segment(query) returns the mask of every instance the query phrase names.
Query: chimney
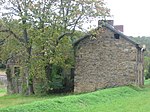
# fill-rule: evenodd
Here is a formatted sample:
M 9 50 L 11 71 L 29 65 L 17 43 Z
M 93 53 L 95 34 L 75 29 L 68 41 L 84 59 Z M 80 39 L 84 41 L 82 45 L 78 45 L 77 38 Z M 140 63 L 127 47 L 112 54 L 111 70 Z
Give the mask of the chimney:
M 113 26 L 114 24 L 114 20 L 99 20 L 98 23 L 98 25 L 100 25 L 105 22 Z
M 122 25 L 115 25 L 114 28 L 122 32 L 124 32 L 124 26 Z
M 113 26 L 114 24 L 114 20 L 106 20 L 107 23 Z

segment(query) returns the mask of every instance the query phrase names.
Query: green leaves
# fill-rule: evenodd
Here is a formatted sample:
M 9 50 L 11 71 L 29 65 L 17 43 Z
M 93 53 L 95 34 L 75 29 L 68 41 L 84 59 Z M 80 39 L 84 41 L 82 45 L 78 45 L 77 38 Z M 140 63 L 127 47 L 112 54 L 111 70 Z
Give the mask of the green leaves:
M 91 23 L 95 18 L 107 16 L 109 13 L 107 8 L 106 8 L 103 0 L 55 0 L 44 1 L 42 0 L 8 0 L 9 4 L 6 7 L 6 1 L 3 5 L 6 9 L 6 13 L 1 17 L 3 18 L 0 22 L 0 40 L 5 40 L 4 44 L 0 48 L 1 57 L 4 61 L 12 57 L 10 56 L 15 56 L 19 61 L 20 66 L 24 69 L 26 69 L 30 71 L 22 70 L 30 73 L 21 73 L 24 74 L 28 74 L 27 80 L 34 78 L 38 78 L 35 80 L 45 80 L 46 84 L 50 81 L 54 88 L 61 88 L 63 80 L 67 77 L 64 72 L 62 77 L 58 71 L 60 67 L 63 70 L 68 70 L 73 67 L 74 63 L 74 53 L 72 45 L 73 41 L 80 37 L 82 35 L 83 25 L 85 23 Z M 49 73 L 44 69 L 48 65 L 53 65 L 57 66 L 56 71 L 53 67 L 51 71 L 54 73 Z M 51 80 L 47 81 L 47 75 L 51 76 Z M 80 32 L 75 30 L 80 29 Z

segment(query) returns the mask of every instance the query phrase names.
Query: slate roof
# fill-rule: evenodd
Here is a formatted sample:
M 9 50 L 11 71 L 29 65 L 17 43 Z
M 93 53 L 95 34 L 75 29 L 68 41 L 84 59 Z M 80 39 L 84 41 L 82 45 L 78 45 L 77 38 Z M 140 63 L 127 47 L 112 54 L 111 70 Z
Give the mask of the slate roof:
M 116 34 L 119 34 L 121 38 L 123 38 L 134 45 L 136 48 L 141 49 L 141 48 L 138 43 L 137 43 L 132 40 L 127 36 L 125 35 L 120 31 L 116 29 L 111 25 L 106 22 L 102 21 L 104 22 L 99 23 L 102 25 L 98 26 L 98 30 L 100 27 L 104 27 L 110 30 Z M 74 46 L 78 45 L 79 42 L 85 39 L 90 37 L 91 36 L 93 35 L 91 34 L 86 34 L 86 35 L 82 37 L 73 43 Z

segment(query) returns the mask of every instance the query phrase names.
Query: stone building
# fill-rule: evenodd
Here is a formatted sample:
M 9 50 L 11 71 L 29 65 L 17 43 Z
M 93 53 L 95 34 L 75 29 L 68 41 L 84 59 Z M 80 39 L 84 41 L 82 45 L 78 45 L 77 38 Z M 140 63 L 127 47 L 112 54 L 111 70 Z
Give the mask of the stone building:
M 20 67 L 19 60 L 18 59 L 20 58 L 13 57 L 7 61 L 6 68 L 7 82 L 7 93 L 10 94 L 17 93 L 21 93 L 21 86 L 20 71 Z
M 81 38 L 74 43 L 75 51 L 75 62 L 74 83 L 74 92 L 85 92 L 94 91 L 98 89 L 124 85 L 129 85 L 131 84 L 141 86 L 144 84 L 143 63 L 143 54 L 144 50 L 141 46 L 130 39 L 120 31 L 114 28 L 113 24 L 113 21 L 99 21 L 99 26 L 96 31 L 96 35 L 88 34 L 86 35 L 82 38 Z

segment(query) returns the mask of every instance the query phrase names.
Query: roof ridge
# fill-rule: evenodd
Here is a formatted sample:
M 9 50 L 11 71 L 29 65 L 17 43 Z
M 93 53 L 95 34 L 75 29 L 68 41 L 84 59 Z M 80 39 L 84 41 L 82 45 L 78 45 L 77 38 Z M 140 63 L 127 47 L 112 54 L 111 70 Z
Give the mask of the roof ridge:
M 115 27 L 107 23 L 105 23 L 101 25 L 103 26 L 118 34 L 126 40 L 135 45 L 135 46 L 140 48 L 138 43 L 137 43 L 132 40 L 127 36 L 120 31 L 116 29 L 115 28 Z
M 105 27 L 114 32 L 115 33 L 119 34 L 120 36 L 129 42 L 133 44 L 136 48 L 141 49 L 141 48 L 138 43 L 137 43 L 132 40 L 127 36 L 124 34 L 122 34 L 124 33 L 116 29 L 115 28 L 115 27 L 105 22 L 100 22 L 102 23 L 98 26 L 99 27 L 95 29 L 98 29 L 102 27 Z M 76 46 L 80 41 L 84 40 L 84 39 L 89 37 L 93 35 L 89 33 L 89 34 L 84 35 L 84 36 L 77 40 L 73 43 L 73 46 Z

